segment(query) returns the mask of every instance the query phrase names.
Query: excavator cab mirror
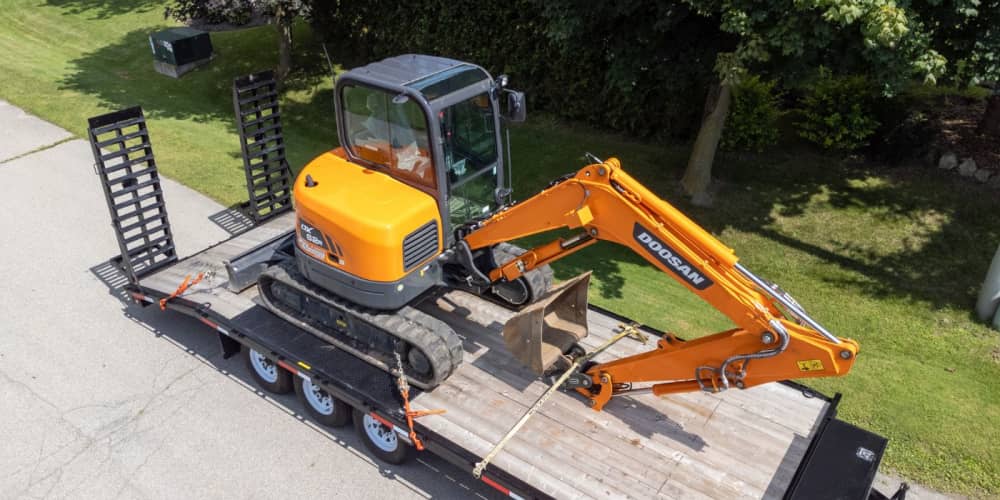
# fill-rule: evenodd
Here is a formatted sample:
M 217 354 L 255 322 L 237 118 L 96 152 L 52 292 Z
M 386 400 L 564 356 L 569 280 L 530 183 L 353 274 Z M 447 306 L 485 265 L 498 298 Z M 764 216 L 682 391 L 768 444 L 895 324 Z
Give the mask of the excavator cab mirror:
M 506 97 L 506 108 L 503 112 L 503 115 L 506 120 L 513 123 L 523 123 L 526 119 L 526 105 L 524 93 L 519 91 L 508 90 L 504 90 Z

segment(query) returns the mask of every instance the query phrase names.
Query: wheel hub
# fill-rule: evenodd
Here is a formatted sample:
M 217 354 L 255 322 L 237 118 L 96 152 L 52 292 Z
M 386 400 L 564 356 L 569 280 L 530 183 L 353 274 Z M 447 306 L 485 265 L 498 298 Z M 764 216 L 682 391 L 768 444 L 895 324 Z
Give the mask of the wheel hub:
M 397 436 L 394 431 L 367 413 L 364 417 L 364 428 L 368 437 L 375 446 L 384 451 L 390 453 L 396 450 L 398 446 Z
M 275 383 L 278 379 L 278 369 L 275 363 L 270 360 L 256 351 L 252 349 L 249 354 L 252 366 L 259 376 L 268 383 Z
M 303 380 L 303 393 L 309 404 L 319 413 L 325 415 L 332 415 L 334 411 L 334 405 L 332 397 L 326 391 L 315 385 L 309 380 Z

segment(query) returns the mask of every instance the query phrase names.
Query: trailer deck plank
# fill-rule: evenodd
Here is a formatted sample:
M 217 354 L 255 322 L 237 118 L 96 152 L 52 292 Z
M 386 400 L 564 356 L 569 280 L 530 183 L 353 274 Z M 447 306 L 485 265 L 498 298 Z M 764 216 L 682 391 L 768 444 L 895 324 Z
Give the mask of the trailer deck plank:
M 700 473 L 673 474 L 670 479 L 681 484 L 690 479 L 688 486 L 717 498 L 738 495 L 763 496 L 769 490 L 784 491 L 805 451 L 805 446 L 794 446 L 797 436 L 810 436 L 827 403 L 819 398 L 808 399 L 789 387 L 773 384 L 744 391 L 731 391 L 721 395 L 683 394 L 660 398 L 650 395 L 629 396 L 613 399 L 601 413 L 579 411 L 585 405 L 580 396 L 564 393 L 555 394 L 538 414 L 551 417 L 554 422 L 588 422 L 587 430 L 572 438 L 591 441 L 592 456 L 615 460 L 638 446 L 648 449 L 643 458 L 645 463 L 660 463 L 665 469 L 673 462 Z M 448 312 L 439 316 L 459 331 L 474 335 L 488 352 L 497 352 L 494 356 L 474 355 L 471 364 L 479 369 L 463 372 L 479 377 L 478 396 L 484 398 L 496 397 L 497 387 L 503 396 L 516 400 L 522 407 L 511 423 L 532 404 L 547 386 L 518 365 L 504 350 L 500 329 L 512 313 L 462 292 L 450 292 L 436 303 L 437 310 Z M 773 400 L 775 396 L 794 412 L 796 405 L 789 405 L 789 396 L 802 400 L 796 415 L 811 415 L 811 419 L 784 420 L 781 416 L 765 418 L 746 410 L 758 394 L 762 401 Z M 589 315 L 590 334 L 584 343 L 593 349 L 614 334 L 618 321 L 592 311 Z M 651 349 L 631 339 L 624 339 L 615 346 L 619 352 L 606 351 L 598 360 Z M 570 456 L 560 463 L 570 476 L 578 467 Z M 731 403 L 728 395 L 740 392 L 751 396 Z M 772 404 L 766 404 L 763 413 L 775 415 Z M 521 446 L 539 448 L 528 437 Z M 623 474 L 623 483 L 629 483 L 633 478 Z
M 742 391 L 734 389 L 721 394 L 690 393 L 659 397 L 647 393 L 613 398 L 602 413 L 590 410 L 585 399 L 573 392 L 557 392 L 491 464 L 545 492 L 560 498 L 595 497 L 687 497 L 780 496 L 789 485 L 830 402 L 787 385 L 771 384 Z M 464 362 L 453 375 L 434 391 L 415 391 L 410 402 L 415 409 L 444 409 L 447 413 L 420 418 L 419 425 L 479 456 L 484 456 L 548 387 L 547 383 L 519 364 L 504 348 L 501 329 L 512 312 L 458 290 L 428 296 L 418 307 L 449 323 L 463 338 Z M 347 364 L 358 365 L 350 371 L 361 379 L 340 381 L 372 397 L 398 405 L 390 377 L 330 346 L 268 313 L 255 303 L 255 286 L 238 294 L 227 290 L 224 262 L 289 230 L 293 216 L 290 212 L 143 278 L 141 285 L 168 295 L 188 276 L 207 271 L 211 276 L 182 295 L 184 299 L 196 303 L 239 326 L 240 330 L 264 344 L 277 345 L 308 357 L 317 373 L 340 370 Z M 591 309 L 588 315 L 590 334 L 582 343 L 590 350 L 615 334 L 621 320 Z M 647 346 L 627 337 L 597 358 L 605 360 L 653 349 L 656 338 L 653 333 Z

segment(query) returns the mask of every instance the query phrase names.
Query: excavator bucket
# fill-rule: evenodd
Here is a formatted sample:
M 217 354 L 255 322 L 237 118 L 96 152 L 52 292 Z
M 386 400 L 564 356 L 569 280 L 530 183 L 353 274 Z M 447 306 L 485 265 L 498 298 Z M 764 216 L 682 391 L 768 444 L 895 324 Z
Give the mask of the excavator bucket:
M 587 272 L 554 287 L 546 297 L 528 306 L 513 317 L 504 325 L 503 335 L 506 346 L 516 359 L 540 375 L 550 370 L 566 359 L 564 355 L 571 347 L 588 334 L 587 317 L 588 304 L 587 295 L 591 272 Z

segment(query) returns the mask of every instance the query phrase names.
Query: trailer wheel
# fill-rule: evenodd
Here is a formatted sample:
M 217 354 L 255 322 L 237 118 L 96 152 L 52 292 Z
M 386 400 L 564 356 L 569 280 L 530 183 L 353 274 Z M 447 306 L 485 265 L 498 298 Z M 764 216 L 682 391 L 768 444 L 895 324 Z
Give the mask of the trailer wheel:
M 402 464 L 408 459 L 411 451 L 411 445 L 401 440 L 394 430 L 368 414 L 354 408 L 353 415 L 354 427 L 367 449 L 382 461 L 392 464 Z
M 341 427 L 349 422 L 351 414 L 351 407 L 328 393 L 309 379 L 296 377 L 295 386 L 296 393 L 309 415 L 321 424 L 331 427 Z
M 293 383 L 291 373 L 283 369 L 274 362 L 251 348 L 245 347 L 241 350 L 243 350 L 245 360 L 248 368 L 257 384 L 266 391 L 276 394 L 286 394 L 292 390 Z

